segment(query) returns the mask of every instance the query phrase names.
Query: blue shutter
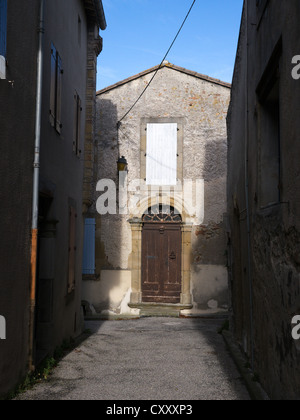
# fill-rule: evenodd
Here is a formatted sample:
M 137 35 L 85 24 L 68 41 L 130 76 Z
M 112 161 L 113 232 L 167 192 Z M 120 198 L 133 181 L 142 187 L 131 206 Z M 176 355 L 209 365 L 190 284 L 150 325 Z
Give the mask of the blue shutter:
M 90 275 L 95 275 L 95 241 L 96 223 L 95 219 L 86 219 L 85 222 L 84 248 L 83 255 L 83 274 Z
M 7 23 L 7 0 L 0 0 L 0 55 L 4 57 L 6 57 L 6 43 Z

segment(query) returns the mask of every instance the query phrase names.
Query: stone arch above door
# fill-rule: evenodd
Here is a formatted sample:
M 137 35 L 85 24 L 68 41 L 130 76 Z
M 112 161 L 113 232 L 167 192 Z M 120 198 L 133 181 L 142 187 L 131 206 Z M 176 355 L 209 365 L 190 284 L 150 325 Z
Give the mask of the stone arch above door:
M 130 220 L 128 221 L 135 220 L 142 220 L 144 215 L 152 208 L 159 205 L 176 209 L 177 214 L 180 214 L 182 218 L 182 223 L 189 225 L 193 225 L 193 217 L 190 216 L 190 211 L 186 206 L 182 197 L 172 195 L 171 197 L 163 196 L 158 199 L 158 196 L 148 197 L 148 196 L 140 200 L 135 207 L 134 213 L 130 214 Z
M 160 204 L 149 208 L 147 212 L 143 215 L 142 220 L 143 223 L 147 222 L 158 223 L 182 223 L 182 217 L 180 213 L 174 207 L 167 205 Z

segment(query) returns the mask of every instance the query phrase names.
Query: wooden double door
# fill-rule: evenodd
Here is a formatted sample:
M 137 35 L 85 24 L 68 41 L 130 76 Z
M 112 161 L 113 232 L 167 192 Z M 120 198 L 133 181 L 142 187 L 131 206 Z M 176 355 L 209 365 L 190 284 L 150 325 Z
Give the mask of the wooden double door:
M 181 260 L 182 256 L 182 235 L 180 223 L 144 223 L 142 235 L 142 298 L 144 303 L 163 303 L 176 304 L 180 303 L 180 298 L 182 290 L 181 268 L 182 264 Z

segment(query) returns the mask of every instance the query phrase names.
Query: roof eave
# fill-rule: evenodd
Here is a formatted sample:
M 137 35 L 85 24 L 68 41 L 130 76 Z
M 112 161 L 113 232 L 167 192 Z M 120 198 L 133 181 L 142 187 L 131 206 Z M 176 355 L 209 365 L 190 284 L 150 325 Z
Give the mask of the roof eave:
M 102 0 L 94 0 L 95 4 L 96 3 L 98 19 L 99 21 L 99 26 L 101 30 L 105 30 L 107 28 L 107 24 L 105 14 L 103 5 Z
M 84 0 L 84 3 L 87 14 L 89 18 L 95 19 L 96 22 L 98 26 L 101 30 L 105 30 L 107 28 L 107 24 L 104 10 L 102 0 Z
M 208 76 L 195 72 L 186 69 L 172 64 L 170 63 L 166 63 L 161 66 L 159 65 L 144 71 L 134 76 L 132 76 L 113 85 L 107 87 L 97 92 L 97 96 L 108 92 L 124 85 L 145 76 L 158 70 L 165 68 L 169 68 L 174 70 L 188 75 L 199 79 L 231 89 L 231 84 L 226 82 L 220 81 L 222 80 L 212 78 Z

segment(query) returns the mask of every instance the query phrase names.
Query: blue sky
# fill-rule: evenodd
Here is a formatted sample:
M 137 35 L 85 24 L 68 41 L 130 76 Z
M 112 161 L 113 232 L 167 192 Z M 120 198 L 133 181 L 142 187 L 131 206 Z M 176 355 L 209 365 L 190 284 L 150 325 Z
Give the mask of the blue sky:
M 167 51 L 186 15 L 192 3 L 192 0 L 103 0 L 108 27 L 101 34 L 104 40 L 104 48 L 98 60 L 98 66 L 97 89 L 101 89 L 159 64 Z M 187 22 L 168 57 L 168 61 L 176 65 L 229 82 L 231 82 L 237 46 L 242 9 L 243 0 L 197 0 L 193 10 Z

